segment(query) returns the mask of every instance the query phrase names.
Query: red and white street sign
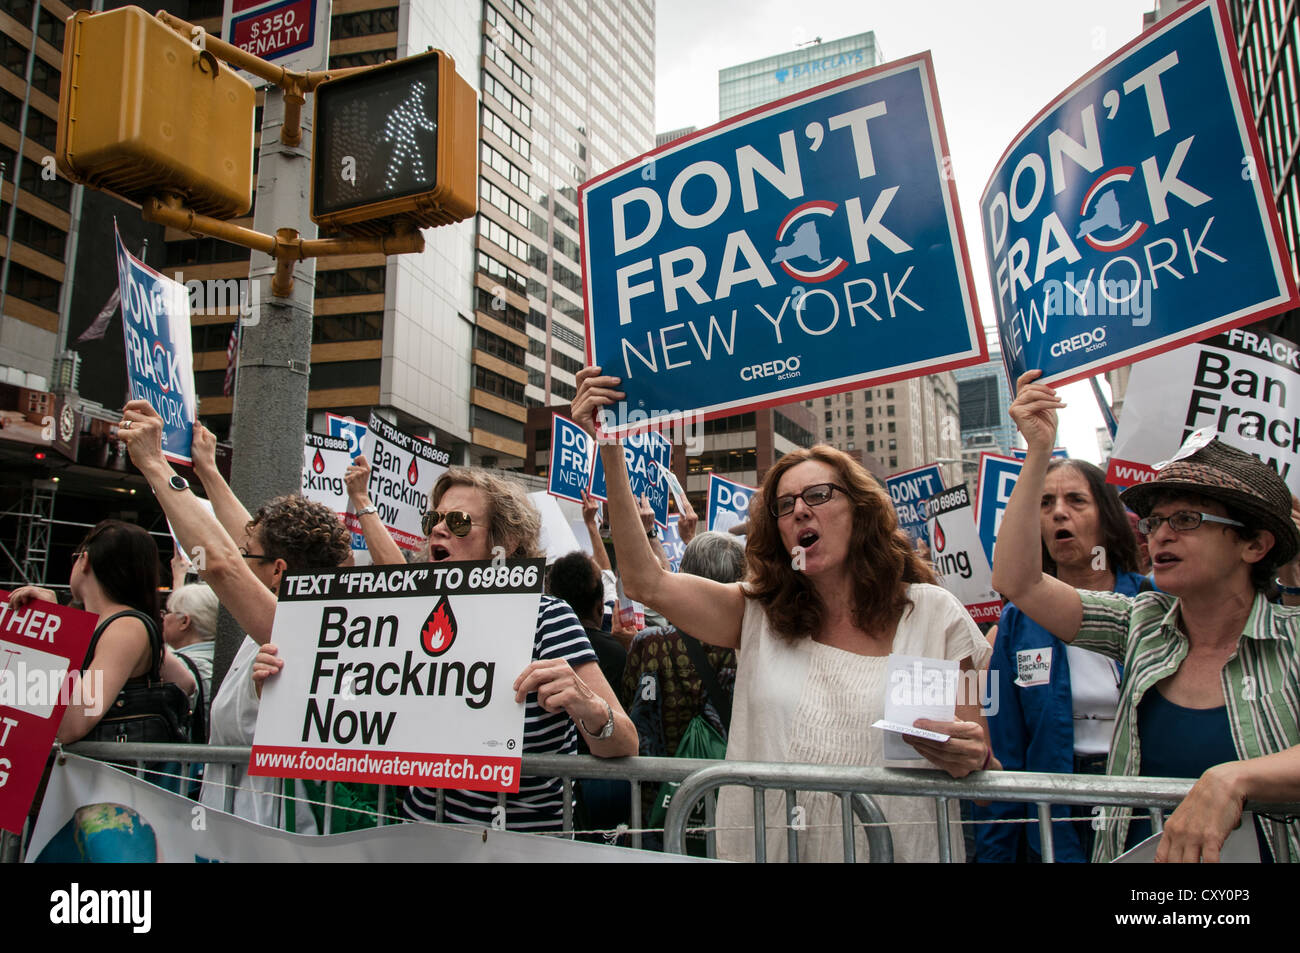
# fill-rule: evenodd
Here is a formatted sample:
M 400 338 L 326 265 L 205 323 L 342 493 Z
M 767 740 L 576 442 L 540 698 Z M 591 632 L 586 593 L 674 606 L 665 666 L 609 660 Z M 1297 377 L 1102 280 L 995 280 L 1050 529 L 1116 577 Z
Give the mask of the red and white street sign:
M 325 68 L 328 53 L 330 0 L 225 0 L 221 38 L 247 52 L 288 69 L 301 71 Z M 240 75 L 257 86 L 265 82 L 240 70 Z

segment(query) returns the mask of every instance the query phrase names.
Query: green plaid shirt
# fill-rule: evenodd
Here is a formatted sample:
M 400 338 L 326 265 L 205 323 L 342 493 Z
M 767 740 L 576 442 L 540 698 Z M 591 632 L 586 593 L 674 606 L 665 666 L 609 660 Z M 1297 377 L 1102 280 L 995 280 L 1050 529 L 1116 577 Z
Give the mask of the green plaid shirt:
M 1124 673 L 1107 770 L 1110 775 L 1139 776 L 1142 758 L 1138 734 L 1138 706 L 1147 691 L 1176 671 L 1188 653 L 1188 637 L 1178 629 L 1178 600 L 1168 593 L 1148 592 L 1131 597 L 1109 592 L 1080 591 L 1084 621 L 1072 644 L 1123 661 Z M 1277 753 L 1300 744 L 1297 714 L 1300 710 L 1300 609 L 1275 605 L 1257 593 L 1236 652 L 1224 666 L 1221 679 L 1234 746 L 1241 760 Z M 1106 826 L 1097 835 L 1092 862 L 1109 862 L 1122 853 L 1133 809 L 1105 808 Z M 1300 833 L 1294 825 L 1288 827 L 1291 857 L 1300 857 Z M 1273 849 L 1271 825 L 1264 824 L 1264 834 Z

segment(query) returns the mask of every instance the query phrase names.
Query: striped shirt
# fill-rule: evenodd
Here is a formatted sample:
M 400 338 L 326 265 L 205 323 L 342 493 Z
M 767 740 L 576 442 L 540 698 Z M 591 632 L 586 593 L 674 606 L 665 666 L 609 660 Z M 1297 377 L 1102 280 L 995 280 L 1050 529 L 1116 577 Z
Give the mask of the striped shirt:
M 1148 592 L 1132 597 L 1111 593 L 1081 591 L 1083 623 L 1072 644 L 1123 661 L 1124 675 L 1107 769 L 1110 775 L 1138 776 L 1142 765 L 1137 712 L 1143 696 L 1159 682 L 1175 673 L 1188 653 L 1188 637 L 1178 629 L 1178 599 L 1166 593 Z M 1297 716 L 1300 711 L 1300 609 L 1274 605 L 1257 593 L 1235 654 L 1224 664 L 1221 679 L 1234 746 L 1239 759 L 1251 759 L 1279 752 L 1300 744 Z M 1093 862 L 1110 862 L 1124 850 L 1132 808 L 1105 808 L 1106 825 L 1095 841 Z M 1293 824 L 1287 829 L 1292 856 L 1300 856 L 1300 833 Z M 1276 857 L 1271 825 L 1265 825 L 1265 835 Z
M 567 602 L 543 594 L 539 605 L 532 659 L 566 659 L 573 668 L 598 659 L 583 628 Z M 519 792 L 506 797 L 505 826 L 512 831 L 557 831 L 562 829 L 563 795 L 562 782 L 557 778 L 522 777 Z M 526 697 L 522 752 L 526 754 L 577 754 L 577 737 L 575 724 L 564 710 L 552 713 L 540 707 L 535 691 Z M 490 826 L 499 796 L 485 791 L 447 790 L 444 798 L 445 821 Z M 417 820 L 435 820 L 437 788 L 412 788 L 403 806 L 405 816 Z

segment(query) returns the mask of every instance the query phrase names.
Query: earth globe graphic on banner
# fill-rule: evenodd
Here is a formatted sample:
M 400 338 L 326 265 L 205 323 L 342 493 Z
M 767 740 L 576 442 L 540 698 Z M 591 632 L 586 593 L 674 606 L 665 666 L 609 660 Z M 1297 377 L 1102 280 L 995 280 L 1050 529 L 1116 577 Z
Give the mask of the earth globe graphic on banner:
M 157 836 L 153 827 L 136 809 L 120 804 L 98 803 L 81 806 L 50 840 L 36 859 L 36 863 L 102 863 L 106 862 L 159 863 Z

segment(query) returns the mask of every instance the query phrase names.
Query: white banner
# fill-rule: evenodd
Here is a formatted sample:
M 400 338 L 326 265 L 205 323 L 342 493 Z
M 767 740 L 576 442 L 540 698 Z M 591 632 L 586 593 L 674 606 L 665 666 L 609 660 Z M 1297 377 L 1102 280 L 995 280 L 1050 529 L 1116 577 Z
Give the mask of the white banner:
M 352 461 L 349 442 L 346 438 L 308 432 L 305 436 L 302 482 L 302 495 L 307 499 L 324 504 L 344 518 L 349 509 L 348 496 L 344 480 L 346 472 Z
M 284 661 L 283 671 L 266 683 L 260 706 L 249 773 L 262 776 L 321 779 L 497 791 L 517 791 L 525 704 L 515 701 L 513 682 L 531 661 L 544 564 L 537 559 L 495 563 L 485 561 L 338 570 L 287 575 L 280 592 L 272 637 Z
M 943 586 L 961 600 L 977 623 L 996 622 L 1001 613 L 1001 599 L 991 586 L 991 569 L 977 532 L 972 504 L 966 485 L 962 484 L 927 499 L 925 504 L 933 567 Z
M 138 862 L 147 863 L 270 862 L 280 863 L 437 862 L 697 862 L 693 858 L 454 824 L 402 824 L 327 836 L 293 834 L 268 828 L 192 802 L 103 763 L 70 754 L 55 764 L 26 856 L 27 862 L 62 863 Z
M 446 471 L 450 458 L 448 452 L 393 426 L 372 412 L 367 431 L 363 438 L 363 451 L 372 467 L 369 485 L 371 499 L 390 534 L 400 548 L 415 551 L 426 541 L 421 526 L 422 515 L 429 506 L 430 493 L 437 479 Z M 360 523 L 350 515 L 345 521 L 353 532 L 360 533 Z
M 1230 445 L 1253 454 L 1279 471 L 1293 493 L 1300 494 L 1300 353 L 1293 342 L 1243 329 L 1234 330 L 1144 361 L 1132 369 L 1106 479 L 1123 487 L 1155 479 L 1155 463 L 1170 459 L 1191 433 L 1204 427 Z

